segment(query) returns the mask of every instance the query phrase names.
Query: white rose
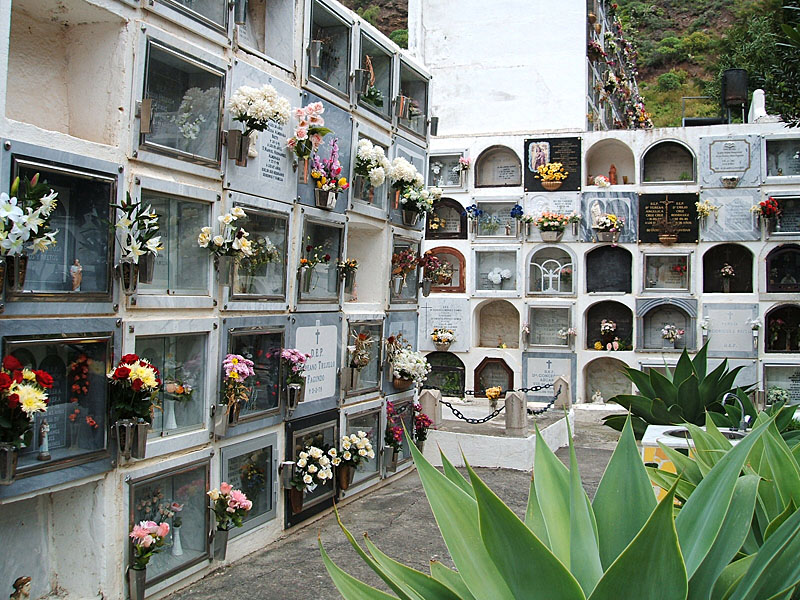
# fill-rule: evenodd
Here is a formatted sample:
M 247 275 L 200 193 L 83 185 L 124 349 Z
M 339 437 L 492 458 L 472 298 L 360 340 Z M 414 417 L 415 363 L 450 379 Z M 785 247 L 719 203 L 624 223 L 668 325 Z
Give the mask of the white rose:
M 375 456 L 375 455 L 374 451 L 370 450 L 367 453 L 367 455 L 369 459 L 373 459 Z
M 358 450 L 358 452 L 359 456 L 363 456 L 362 457 L 367 455 L 367 451 L 364 449 L 362 448 Z
M 229 224 L 236 219 L 231 213 L 226 213 L 226 214 L 218 216 L 218 221 L 225 224 Z
M 349 451 L 345 451 L 342 456 L 343 460 L 347 461 L 351 460 L 352 455 L 351 454 Z
M 337 450 L 334 448 L 330 448 L 332 449 L 329 449 L 328 453 L 331 457 L 335 457 L 337 454 Z
M 245 212 L 242 208 L 237 206 L 232 209 L 231 214 L 233 217 L 238 218 L 242 218 L 246 216 Z
M 219 247 L 221 247 L 224 243 L 224 238 L 220 235 L 215 235 L 212 241 L 215 245 Z
M 297 464 L 298 467 L 302 468 L 306 467 L 307 463 L 306 459 L 299 459 L 296 464 Z
M 359 438 L 366 438 L 367 436 L 366 432 L 362 431 L 358 431 L 357 435 L 358 435 Z
M 341 462 L 341 459 L 338 457 L 336 457 L 332 460 L 332 464 L 335 466 L 339 466 Z
M 308 474 L 307 474 L 303 476 L 303 482 L 307 484 L 309 484 L 313 482 L 313 478 Z
M 308 454 L 307 452 L 303 451 L 302 450 L 299 454 L 299 458 L 303 459 L 307 459 L 309 455 Z
M 329 465 L 330 464 L 330 460 L 328 457 L 324 456 L 320 458 L 319 462 L 321 466 L 325 467 Z
M 312 464 L 310 465 L 308 465 L 307 469 L 308 473 L 315 473 L 318 471 L 318 467 L 316 465 Z

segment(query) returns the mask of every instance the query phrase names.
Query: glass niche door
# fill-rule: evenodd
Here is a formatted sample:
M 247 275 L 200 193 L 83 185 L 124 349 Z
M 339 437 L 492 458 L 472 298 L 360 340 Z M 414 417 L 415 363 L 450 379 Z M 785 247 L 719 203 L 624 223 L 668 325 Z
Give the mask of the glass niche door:
M 233 286 L 233 299 L 275 299 L 282 300 L 286 294 L 287 236 L 288 216 L 252 210 L 249 206 L 246 210 L 247 218 L 239 220 L 249 233 L 253 248 L 253 255 L 236 264 Z
M 320 1 L 315 0 L 312 5 L 311 28 L 311 37 L 309 45 L 309 71 L 310 77 L 332 89 L 342 95 L 347 95 L 349 90 L 350 56 L 350 27 Z
M 273 518 L 276 512 L 275 475 L 277 468 L 277 435 L 271 434 L 266 436 L 224 447 L 221 450 L 222 480 L 230 484 L 236 489 L 241 489 L 253 503 L 253 507 L 245 517 L 243 526 L 230 531 L 232 536 L 241 534 Z
M 301 254 L 301 263 L 310 265 L 302 268 L 299 273 L 299 301 L 311 302 L 337 303 L 339 299 L 339 290 L 340 280 L 339 273 L 336 267 L 341 255 L 342 237 L 342 228 L 312 221 L 306 221 L 304 229 L 303 246 Z
M 206 395 L 205 375 L 207 370 L 207 333 L 146 337 L 136 338 L 136 354 L 151 361 L 161 372 L 163 385 L 159 393 L 160 409 L 154 411 L 151 435 L 169 435 L 202 425 L 205 413 Z
M 245 328 L 240 331 L 233 331 L 230 336 L 229 347 L 229 352 L 240 355 L 254 362 L 255 377 L 250 381 L 249 399 L 240 414 L 242 418 L 278 412 L 281 393 L 280 364 L 280 355 L 283 343 L 283 332 L 274 330 L 259 330 L 255 328 Z M 220 377 L 222 372 L 220 368 Z
M 358 370 L 358 375 L 354 385 L 347 392 L 348 397 L 379 389 L 381 382 L 381 358 L 382 336 L 382 322 L 376 322 L 351 323 L 348 330 L 347 351 L 347 367 L 357 364 L 353 359 L 360 358 L 368 358 L 368 362 Z M 363 347 L 363 356 L 359 353 L 357 358 L 356 350 L 359 344 Z
M 362 32 L 361 37 L 361 61 L 360 68 L 369 72 L 369 83 L 366 94 L 358 90 L 358 101 L 359 105 L 387 119 L 390 117 L 391 104 L 392 60 L 392 55 L 385 50 Z
M 332 447 L 337 446 L 337 421 L 331 421 L 294 432 L 292 438 L 291 458 L 286 460 L 298 461 L 299 454 L 306 446 L 314 446 L 326 452 Z M 334 495 L 334 485 L 332 479 L 324 484 L 318 484 L 312 492 L 304 492 L 303 511 L 320 503 Z
M 368 438 L 372 445 L 376 455 L 374 459 L 363 461 L 360 466 L 356 470 L 353 479 L 353 484 L 370 479 L 377 476 L 379 472 L 378 448 L 380 447 L 380 421 L 381 409 L 379 406 L 372 410 L 355 414 L 346 415 L 346 429 L 345 433 L 348 435 L 357 434 L 362 431 L 366 433 Z

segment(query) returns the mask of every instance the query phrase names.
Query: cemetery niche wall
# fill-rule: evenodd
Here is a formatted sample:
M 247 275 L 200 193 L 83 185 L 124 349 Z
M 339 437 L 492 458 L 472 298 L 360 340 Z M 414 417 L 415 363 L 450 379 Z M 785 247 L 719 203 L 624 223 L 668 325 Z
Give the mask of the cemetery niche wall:
M 462 205 L 458 201 L 444 197 L 434 203 L 433 209 L 433 213 L 426 217 L 426 239 L 467 239 L 467 218 Z
M 719 244 L 707 250 L 703 257 L 703 293 L 753 293 L 753 256 L 751 251 L 746 247 L 736 244 Z
M 586 337 L 587 349 L 594 350 L 619 351 L 632 349 L 633 335 L 633 316 L 630 308 L 619 302 L 609 300 L 598 302 L 590 306 L 586 312 Z
M 566 250 L 558 247 L 546 247 L 535 251 L 530 258 L 528 277 L 528 294 L 535 295 L 545 295 L 574 294 L 575 276 L 573 256 Z
M 761 181 L 761 163 L 762 141 L 760 136 L 754 135 L 730 135 L 725 137 L 719 137 L 713 136 L 700 138 L 700 163 L 699 172 L 701 186 L 712 188 L 732 188 L 757 187 Z
M 487 357 L 483 359 L 474 372 L 474 386 L 473 388 L 475 397 L 486 397 L 485 392 L 487 388 L 494 387 L 499 387 L 504 391 L 514 389 L 514 375 L 513 371 L 506 363 L 503 359 Z
M 584 368 L 584 402 L 605 403 L 611 398 L 617 395 L 632 394 L 632 384 L 625 374 L 624 370 L 627 364 L 617 359 L 609 357 L 603 357 L 591 361 Z
M 677 141 L 662 141 L 654 144 L 644 152 L 642 159 L 642 176 L 641 181 L 646 184 L 651 183 L 692 183 L 696 181 L 696 169 L 694 153 L 685 145 Z
M 447 247 L 436 247 L 427 251 L 440 260 L 442 265 L 446 265 L 443 271 L 437 274 L 432 286 L 432 291 L 439 293 L 463 293 L 466 289 L 466 261 L 464 257 L 458 250 Z
M 766 329 L 765 344 L 765 351 L 769 353 L 794 353 L 800 351 L 800 306 L 793 304 L 788 305 L 780 305 L 767 312 L 765 316 Z
M 431 366 L 431 371 L 425 385 L 437 388 L 441 390 L 443 396 L 460 397 L 464 397 L 464 392 L 466 388 L 466 379 L 464 363 L 454 354 L 450 352 L 433 352 L 425 356 Z
M 784 244 L 770 251 L 766 258 L 766 292 L 771 293 L 800 292 L 800 245 L 792 244 Z
M 699 238 L 699 228 L 696 205 L 698 194 L 641 194 L 639 200 L 638 243 L 645 243 L 669 245 L 675 243 L 697 243 Z
M 638 242 L 637 233 L 639 206 L 638 194 L 628 192 L 597 192 L 593 190 L 581 193 L 580 212 L 582 219 L 579 226 L 582 241 L 589 242 L 598 241 L 598 220 L 607 215 L 613 215 L 624 220 L 624 226 L 621 230 L 618 241 L 620 243 L 634 243 Z
M 637 299 L 636 303 L 637 325 L 637 349 L 666 351 L 687 349 L 693 352 L 696 343 L 695 322 L 697 314 L 697 300 L 685 298 L 654 298 L 652 299 Z M 676 332 L 678 336 L 671 336 L 667 333 L 670 328 Z
M 524 172 L 524 188 L 526 192 L 540 192 L 546 190 L 543 186 L 541 177 L 537 177 L 537 168 L 553 163 L 560 163 L 567 175 L 561 182 L 557 189 L 561 191 L 577 191 L 581 190 L 582 177 L 581 172 L 582 157 L 581 150 L 581 137 L 573 138 L 555 138 L 525 139 L 524 144 L 525 167 Z
M 707 324 L 708 356 L 726 358 L 732 357 L 743 358 L 756 357 L 758 348 L 755 342 L 759 339 L 753 335 L 752 323 L 758 319 L 758 305 L 743 303 L 704 303 L 703 308 L 703 314 L 704 320 Z
M 522 185 L 522 179 L 521 162 L 517 154 L 509 148 L 504 146 L 492 146 L 481 153 L 475 162 L 475 188 L 496 187 L 514 187 Z
M 594 186 L 596 176 L 603 176 L 607 178 L 610 185 L 631 185 L 636 183 L 636 174 L 634 154 L 629 146 L 624 142 L 613 139 L 606 139 L 595 143 L 585 152 L 586 171 L 587 169 L 585 186 Z
M 761 201 L 760 191 L 754 188 L 728 189 L 709 189 L 703 188 L 700 193 L 699 201 L 711 211 L 711 215 L 705 217 L 698 215 L 700 238 L 704 241 L 724 242 L 729 241 L 752 241 L 761 239 L 761 233 L 757 217 L 750 209 Z

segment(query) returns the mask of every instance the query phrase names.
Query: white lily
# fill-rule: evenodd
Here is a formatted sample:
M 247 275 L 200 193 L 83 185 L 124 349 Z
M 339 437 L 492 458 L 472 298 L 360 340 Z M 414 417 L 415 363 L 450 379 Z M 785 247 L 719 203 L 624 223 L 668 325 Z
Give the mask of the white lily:
M 54 209 L 57 203 L 57 199 L 58 193 L 51 189 L 49 194 L 42 197 L 40 201 L 42 207 L 45 213 L 49 215 Z
M 161 236 L 156 236 L 146 241 L 145 246 L 151 253 L 156 254 L 160 251 L 163 250 L 163 246 L 161 246 Z
M 0 195 L 0 219 L 4 219 L 9 218 L 13 221 L 22 216 L 23 214 L 22 208 L 16 205 L 18 201 L 16 197 L 9 197 L 7 193 L 3 192 Z

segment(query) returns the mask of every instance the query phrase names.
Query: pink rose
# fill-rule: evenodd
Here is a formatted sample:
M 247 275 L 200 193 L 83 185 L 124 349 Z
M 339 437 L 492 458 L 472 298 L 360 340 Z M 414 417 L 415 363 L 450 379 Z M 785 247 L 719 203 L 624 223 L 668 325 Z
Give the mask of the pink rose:
M 144 538 L 148 536 L 148 532 L 146 528 L 136 524 L 130 534 L 130 537 L 135 540 L 139 540 Z
M 231 498 L 229 504 L 234 507 L 238 507 L 243 508 L 248 501 L 247 497 L 244 493 L 239 490 L 233 490 L 231 493 Z
M 150 535 L 148 534 L 138 542 L 138 546 L 139 545 L 145 548 L 148 548 L 155 543 L 155 539 Z
M 169 532 L 170 528 L 169 524 L 165 522 L 161 522 L 158 526 L 156 534 L 159 537 L 163 538 L 167 536 Z
M 223 481 L 220 485 L 220 493 L 224 495 L 227 495 L 231 493 L 232 489 L 233 489 L 231 485 Z
M 310 136 L 311 142 L 314 149 L 315 150 L 316 150 L 320 147 L 323 142 L 323 137 L 318 134 L 312 134 L 314 135 Z
M 297 142 L 296 138 L 292 137 L 287 140 L 287 145 L 290 149 L 294 149 L 297 143 Z
M 242 508 L 243 508 L 248 511 L 251 510 L 252 506 L 252 502 L 249 500 L 245 500 Z
M 296 130 L 295 135 L 298 140 L 304 140 L 308 138 L 308 129 L 305 127 L 298 127 Z
M 322 102 L 316 102 L 308 105 L 309 114 L 314 115 L 321 115 L 324 111 L 324 107 Z
M 294 113 L 295 117 L 298 121 L 300 121 L 304 119 L 306 114 L 305 110 L 302 108 L 296 108 Z

